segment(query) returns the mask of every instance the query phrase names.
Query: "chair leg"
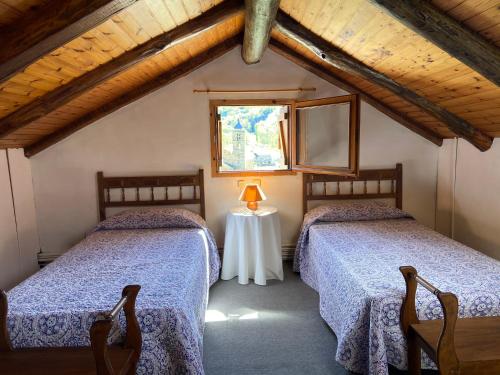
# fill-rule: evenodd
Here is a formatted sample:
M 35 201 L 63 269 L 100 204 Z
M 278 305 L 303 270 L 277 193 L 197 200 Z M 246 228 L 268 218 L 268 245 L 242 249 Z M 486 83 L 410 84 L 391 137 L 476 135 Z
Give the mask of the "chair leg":
M 415 334 L 412 329 L 410 329 L 407 336 L 408 354 L 408 369 L 410 375 L 421 375 L 421 349 L 417 343 L 416 339 Z
M 130 368 L 128 370 L 126 374 L 127 375 L 135 375 L 137 370 L 137 363 Z

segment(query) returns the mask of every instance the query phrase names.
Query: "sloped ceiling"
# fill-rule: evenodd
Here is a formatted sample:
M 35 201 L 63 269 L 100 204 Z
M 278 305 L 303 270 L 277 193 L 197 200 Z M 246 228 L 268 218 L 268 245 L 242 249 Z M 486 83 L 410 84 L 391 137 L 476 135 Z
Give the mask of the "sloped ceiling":
M 280 5 L 284 11 L 307 28 L 360 61 L 462 118 L 492 136 L 500 135 L 500 120 L 498 108 L 500 101 L 500 92 L 497 86 L 428 41 L 407 28 L 385 12 L 366 0 L 356 0 L 342 1 L 340 7 L 338 1 L 328 1 L 314 0 L 305 2 L 298 0 L 283 0 Z M 445 6 L 450 15 L 460 15 L 460 21 L 469 20 L 468 26 L 477 31 L 482 31 L 484 26 L 491 23 L 485 21 L 494 18 L 500 22 L 499 2 L 489 2 L 489 8 L 484 6 L 487 2 L 469 1 L 436 1 L 437 5 Z M 451 136 L 436 120 L 432 121 L 413 110 L 403 110 L 407 115 L 413 118 L 422 120 L 444 137 Z M 382 100 L 398 100 L 388 98 L 389 93 L 374 90 L 373 93 Z M 489 37 L 493 38 L 494 33 L 490 31 Z M 481 7 L 474 6 L 479 3 L 483 3 Z M 448 6 L 454 2 L 456 7 Z M 481 23 L 478 17 L 484 18 Z
M 186 74 L 226 52 L 241 42 L 245 19 L 243 3 L 239 1 L 189 0 L 139 0 L 113 4 L 119 10 L 107 19 L 0 81 L 0 148 L 23 147 L 29 156 L 37 153 L 101 117 Z M 299 22 L 303 27 L 362 63 L 465 121 L 486 136 L 500 137 L 500 91 L 498 86 L 401 23 L 369 0 L 280 0 L 280 12 Z M 438 145 L 442 139 L 456 136 L 447 124 L 421 107 L 364 77 L 336 68 L 275 28 L 271 33 L 271 48 L 332 82 L 341 81 L 352 91 L 363 93 L 365 99 L 405 125 Z M 479 33 L 495 47 L 500 44 L 500 2 L 480 0 L 434 0 L 435 7 L 462 23 L 464 27 Z M 47 7 L 54 7 L 54 1 L 27 0 L 0 0 L 0 38 L 15 29 L 20 20 L 29 16 L 48 14 Z M 7 61 L 0 60 L 0 74 Z

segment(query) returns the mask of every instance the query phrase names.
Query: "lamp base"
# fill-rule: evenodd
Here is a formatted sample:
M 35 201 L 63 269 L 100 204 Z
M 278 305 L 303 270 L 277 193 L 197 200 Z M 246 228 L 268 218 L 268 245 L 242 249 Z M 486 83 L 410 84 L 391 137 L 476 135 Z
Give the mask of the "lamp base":
M 258 208 L 258 203 L 256 202 L 247 202 L 247 207 L 249 210 L 256 211 Z

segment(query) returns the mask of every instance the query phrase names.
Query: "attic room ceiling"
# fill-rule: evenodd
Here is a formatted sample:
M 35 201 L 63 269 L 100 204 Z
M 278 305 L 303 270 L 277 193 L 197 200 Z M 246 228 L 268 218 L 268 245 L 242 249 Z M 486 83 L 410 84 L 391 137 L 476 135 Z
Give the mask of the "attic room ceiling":
M 362 99 L 416 133 L 439 145 L 443 138 L 462 137 L 484 151 L 491 146 L 492 138 L 500 136 L 500 91 L 497 85 L 500 73 L 500 1 L 470 0 L 312 0 L 260 0 L 251 2 L 207 0 L 71 0 L 62 8 L 59 2 L 44 0 L 0 0 L 0 40 L 3 47 L 0 53 L 0 148 L 23 147 L 27 156 L 36 154 L 108 114 L 212 61 L 242 43 L 242 56 L 247 63 L 258 63 L 267 46 L 277 53 L 324 79 L 350 92 L 359 93 Z

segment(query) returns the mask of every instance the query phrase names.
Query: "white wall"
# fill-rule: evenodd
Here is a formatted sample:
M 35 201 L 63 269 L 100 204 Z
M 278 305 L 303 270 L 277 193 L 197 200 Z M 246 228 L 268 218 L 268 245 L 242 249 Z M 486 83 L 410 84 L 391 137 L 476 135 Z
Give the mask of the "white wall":
M 30 163 L 24 156 L 22 150 L 0 150 L 0 273 L 0 288 L 7 289 L 38 270 L 36 254 L 39 248 L 34 202 Z
M 34 194 L 30 160 L 25 157 L 23 149 L 8 149 L 12 188 L 15 207 L 20 259 L 20 272 L 19 277 L 24 278 L 32 274 L 38 270 L 37 254 L 40 249 L 36 213 L 34 201 Z
M 453 190 L 455 175 L 456 147 L 456 139 L 445 139 L 439 151 L 438 162 L 437 200 L 436 201 L 436 230 L 441 233 L 449 237 L 452 237 L 453 222 L 452 215 L 454 200 Z
M 10 183 L 7 155 L 7 150 L 0 150 L 0 197 L 3 197 L 0 200 L 0 288 L 6 289 L 12 286 L 12 283 L 16 281 L 19 273 L 19 253 L 13 203 L 12 202 L 12 193 Z
M 447 140 L 439 155 L 440 160 L 448 160 L 439 166 L 439 186 L 442 186 L 441 193 L 438 197 L 438 207 L 447 205 L 450 209 L 438 212 L 437 222 L 439 223 L 438 228 L 449 226 L 450 231 L 455 239 L 500 260 L 500 239 L 499 235 L 500 225 L 500 143 L 496 139 L 491 148 L 485 152 L 481 152 L 469 143 L 462 140 L 458 140 L 458 148 L 455 140 Z M 455 155 L 457 155 L 456 166 L 456 180 L 453 179 L 455 167 Z
M 225 216 L 230 207 L 238 204 L 238 178 L 210 178 L 210 155 L 208 95 L 192 93 L 194 88 L 233 89 L 248 89 L 316 87 L 317 91 L 308 97 L 322 97 L 340 95 L 344 92 L 268 50 L 260 64 L 248 66 L 242 62 L 239 48 L 184 78 L 106 117 L 32 158 L 32 164 L 39 230 L 43 252 L 62 252 L 80 240 L 98 221 L 95 172 L 102 170 L 107 175 L 126 175 L 193 171 L 202 166 L 206 172 L 207 221 L 222 246 Z M 426 225 L 434 227 L 438 147 L 409 131 L 363 102 L 361 113 L 361 167 L 392 167 L 398 162 L 404 162 L 404 207 Z M 301 197 L 301 174 L 294 176 L 262 177 L 262 186 L 268 198 L 267 203 L 278 207 L 281 216 L 283 244 L 295 243 L 302 218 Z M 240 94 L 240 98 L 257 97 Z M 223 97 L 233 99 L 238 97 L 227 95 Z

